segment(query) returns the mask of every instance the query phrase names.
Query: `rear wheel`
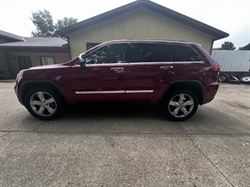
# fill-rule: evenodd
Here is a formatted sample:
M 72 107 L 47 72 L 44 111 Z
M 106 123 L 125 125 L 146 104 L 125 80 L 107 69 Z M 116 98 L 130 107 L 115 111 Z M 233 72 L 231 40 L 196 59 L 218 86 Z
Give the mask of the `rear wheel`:
M 173 92 L 167 96 L 163 104 L 163 110 L 167 118 L 174 121 L 182 121 L 186 120 L 190 118 L 196 113 L 198 106 L 198 101 L 197 97 L 192 91 L 188 90 L 178 90 L 174 92 Z
M 39 119 L 44 120 L 50 120 L 55 118 L 59 116 L 63 110 L 64 106 L 63 102 L 60 96 L 50 89 L 45 88 L 41 87 L 42 88 L 35 88 L 31 90 L 26 94 L 25 101 L 25 106 L 30 113 L 30 114 Z

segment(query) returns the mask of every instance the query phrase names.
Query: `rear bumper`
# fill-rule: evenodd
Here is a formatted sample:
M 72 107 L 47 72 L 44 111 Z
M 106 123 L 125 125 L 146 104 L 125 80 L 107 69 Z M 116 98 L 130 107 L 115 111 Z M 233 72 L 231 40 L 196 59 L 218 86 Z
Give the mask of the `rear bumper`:
M 207 93 L 204 98 L 203 103 L 204 104 L 211 102 L 214 98 L 217 92 L 219 87 L 219 83 L 217 82 L 212 82 L 214 83 L 210 83 L 206 89 L 206 93 Z
M 203 104 L 205 104 L 211 102 L 214 98 L 213 96 L 212 98 L 208 98 L 204 99 Z

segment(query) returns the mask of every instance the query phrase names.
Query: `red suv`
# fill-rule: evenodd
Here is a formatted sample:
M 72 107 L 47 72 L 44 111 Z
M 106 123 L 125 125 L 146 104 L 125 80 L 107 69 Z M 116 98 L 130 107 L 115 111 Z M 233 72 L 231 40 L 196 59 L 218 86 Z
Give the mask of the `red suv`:
M 120 40 L 105 42 L 87 51 L 71 61 L 61 64 L 35 67 L 25 70 L 21 70 L 17 76 L 15 89 L 18 99 L 34 117 L 43 120 L 48 120 L 56 117 L 61 114 L 66 104 L 75 104 L 83 102 L 140 102 L 159 103 L 161 106 L 165 115 L 171 120 L 178 121 L 183 121 L 193 116 L 197 110 L 198 106 L 211 101 L 214 97 L 218 89 L 218 77 L 220 69 L 218 65 L 204 49 L 199 44 L 181 41 L 149 40 L 131 40 Z

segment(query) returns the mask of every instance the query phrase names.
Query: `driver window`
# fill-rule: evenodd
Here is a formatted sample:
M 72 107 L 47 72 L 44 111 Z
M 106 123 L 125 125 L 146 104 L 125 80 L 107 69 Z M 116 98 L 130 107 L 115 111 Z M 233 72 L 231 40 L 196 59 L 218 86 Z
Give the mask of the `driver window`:
M 125 57 L 127 48 L 127 44 L 111 44 L 96 50 L 97 51 L 94 51 L 88 55 L 87 54 L 86 60 L 86 64 L 101 64 L 116 63 L 120 63 L 125 62 Z

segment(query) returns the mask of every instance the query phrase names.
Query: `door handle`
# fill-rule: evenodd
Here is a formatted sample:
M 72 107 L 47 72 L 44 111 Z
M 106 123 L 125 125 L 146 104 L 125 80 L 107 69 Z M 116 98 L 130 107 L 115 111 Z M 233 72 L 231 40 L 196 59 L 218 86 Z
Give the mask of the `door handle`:
M 109 69 L 111 70 L 116 71 L 120 71 L 125 69 L 122 67 L 113 67 L 111 68 Z
M 173 69 L 173 66 L 160 66 L 160 68 L 164 70 Z

